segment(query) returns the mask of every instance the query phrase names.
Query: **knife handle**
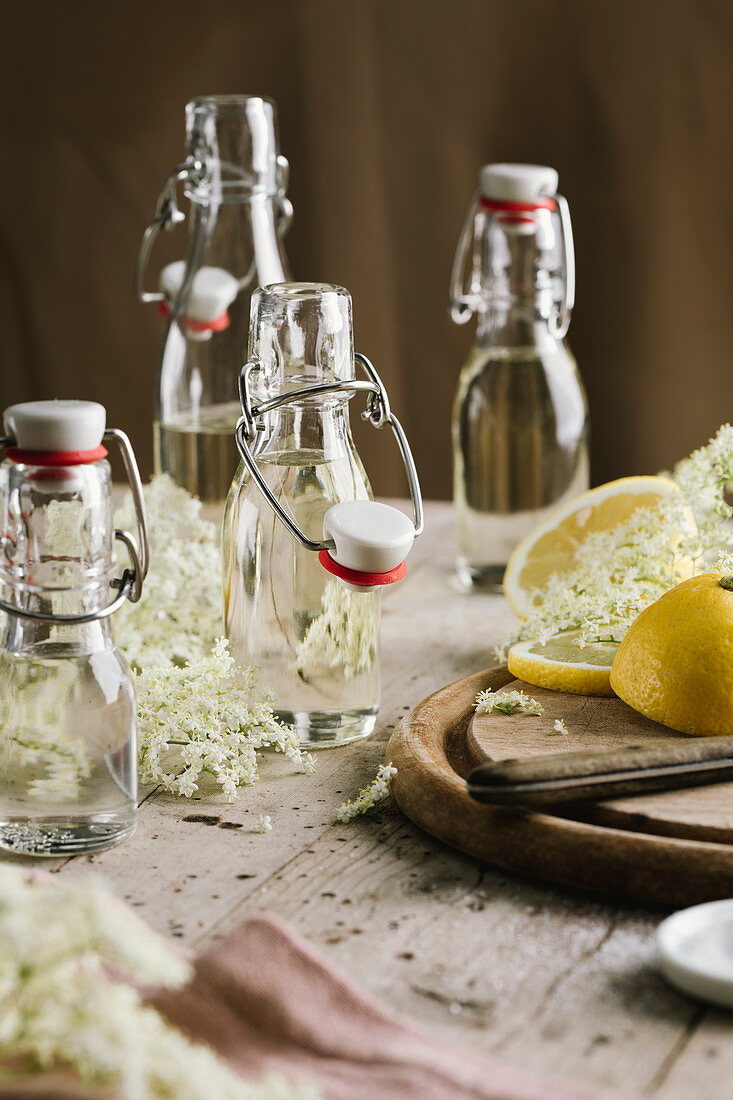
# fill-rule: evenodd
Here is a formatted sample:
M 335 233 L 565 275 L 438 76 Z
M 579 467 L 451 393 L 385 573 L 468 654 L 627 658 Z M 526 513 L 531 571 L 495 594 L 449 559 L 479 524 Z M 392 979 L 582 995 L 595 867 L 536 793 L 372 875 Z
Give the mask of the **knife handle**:
M 588 750 L 549 754 L 485 763 L 474 769 L 467 780 L 469 794 L 477 801 L 502 805 L 539 806 L 584 800 L 598 800 L 719 782 L 733 778 L 733 736 L 692 738 L 688 740 L 662 740 L 614 749 Z

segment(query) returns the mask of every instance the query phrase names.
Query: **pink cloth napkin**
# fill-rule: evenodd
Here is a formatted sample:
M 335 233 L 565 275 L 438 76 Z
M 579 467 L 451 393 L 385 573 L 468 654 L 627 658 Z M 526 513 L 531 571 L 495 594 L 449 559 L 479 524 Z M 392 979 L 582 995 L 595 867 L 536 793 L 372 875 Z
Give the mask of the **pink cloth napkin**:
M 387 1009 L 351 983 L 281 921 L 268 915 L 248 918 L 233 933 L 196 959 L 194 980 L 182 991 L 157 993 L 151 1001 L 175 1026 L 216 1049 L 243 1077 L 254 1078 L 269 1070 L 295 1080 L 311 1080 L 326 1100 L 588 1100 L 612 1100 L 612 1094 L 594 1088 L 541 1078 L 513 1065 L 440 1039 Z M 47 1074 L 22 1083 L 0 1085 L 0 1097 L 33 1100 L 88 1100 L 93 1096 L 66 1074 Z
M 173 1023 L 213 1046 L 244 1076 L 270 1069 L 292 1077 L 314 1080 L 326 1100 L 532 1100 L 599 1100 L 610 1095 L 592 1088 L 540 1079 L 512 1065 L 447 1042 L 412 1025 L 355 987 L 279 919 L 269 916 L 250 917 L 229 936 L 197 959 L 194 983 L 181 992 L 159 995 L 154 1002 Z

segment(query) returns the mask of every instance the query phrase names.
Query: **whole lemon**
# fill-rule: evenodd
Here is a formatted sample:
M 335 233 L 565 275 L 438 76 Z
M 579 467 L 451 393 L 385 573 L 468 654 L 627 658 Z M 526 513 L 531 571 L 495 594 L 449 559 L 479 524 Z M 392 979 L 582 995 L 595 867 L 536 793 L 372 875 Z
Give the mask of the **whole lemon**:
M 733 735 L 733 578 L 719 573 L 710 573 L 697 576 L 680 583 L 643 611 L 633 623 L 621 644 L 612 666 L 610 682 L 615 693 L 632 708 L 649 718 L 678 731 L 694 735 Z

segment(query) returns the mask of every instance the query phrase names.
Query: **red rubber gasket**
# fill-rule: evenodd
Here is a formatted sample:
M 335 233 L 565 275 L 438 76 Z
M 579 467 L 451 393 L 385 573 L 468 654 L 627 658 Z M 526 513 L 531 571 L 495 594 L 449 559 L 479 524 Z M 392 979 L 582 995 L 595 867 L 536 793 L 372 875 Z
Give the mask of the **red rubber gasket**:
M 371 587 L 390 584 L 402 579 L 406 573 L 406 562 L 402 562 L 392 570 L 382 573 L 367 573 L 346 568 L 335 561 L 326 549 L 319 551 L 318 555 L 320 563 L 328 572 L 345 581 L 356 586 Z
M 532 202 L 518 202 L 497 200 L 481 196 L 479 200 L 480 207 L 490 211 L 523 212 L 529 212 L 542 209 L 555 210 L 556 206 L 554 199 L 550 198 L 545 198 Z
M 182 327 L 194 332 L 207 332 L 205 331 L 218 332 L 223 330 L 230 326 L 230 318 L 227 310 L 220 317 L 212 321 L 195 321 L 183 315 L 180 319 L 180 323 Z M 167 303 L 161 300 L 158 304 L 158 311 L 166 318 L 169 316 L 170 311 Z
M 99 461 L 107 456 L 108 452 L 105 446 L 101 445 L 95 449 L 83 451 L 57 452 L 50 451 L 46 452 L 24 450 L 13 446 L 6 448 L 5 456 L 15 463 L 20 464 L 51 467 L 86 465 Z

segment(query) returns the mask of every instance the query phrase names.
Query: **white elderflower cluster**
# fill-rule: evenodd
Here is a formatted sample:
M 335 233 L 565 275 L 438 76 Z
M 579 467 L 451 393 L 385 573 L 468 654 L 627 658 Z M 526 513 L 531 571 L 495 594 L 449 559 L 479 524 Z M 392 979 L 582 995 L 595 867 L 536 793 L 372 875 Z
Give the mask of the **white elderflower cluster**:
M 257 819 L 253 828 L 253 832 L 261 834 L 265 834 L 272 831 L 272 821 L 269 815 L 260 814 Z
M 495 650 L 498 658 L 503 661 L 510 646 L 520 640 L 537 640 L 541 645 L 560 634 L 570 634 L 580 649 L 595 643 L 620 643 L 632 622 L 644 608 L 687 577 L 715 568 L 728 568 L 730 535 L 726 522 L 733 513 L 725 498 L 726 486 L 733 481 L 733 427 L 725 424 L 708 444 L 677 464 L 671 475 L 680 491 L 671 493 L 654 507 L 640 508 L 614 530 L 590 534 L 576 550 L 574 569 L 552 576 L 544 590 L 536 592 L 536 605 L 525 621 Z
M 271 709 L 271 697 L 258 685 L 255 670 L 238 668 L 228 649 L 226 640 L 220 639 L 211 654 L 182 668 L 174 665 L 143 668 L 138 675 L 139 760 L 142 781 L 159 783 L 170 792 L 188 797 L 197 791 L 203 774 L 210 776 L 221 788 L 229 801 L 233 801 L 238 788 L 256 782 L 258 777 L 258 753 L 267 748 L 283 753 L 296 764 L 309 771 L 315 770 L 313 757 L 301 749 L 299 737 L 291 727 L 283 725 L 276 720 Z
M 507 715 L 512 715 L 519 712 L 535 715 L 540 715 L 544 712 L 541 704 L 521 690 L 514 690 L 498 692 L 488 689 L 478 693 L 475 701 L 477 713 L 486 713 L 497 712 Z
M 128 910 L 97 886 L 31 881 L 15 868 L 0 865 L 0 1054 L 5 1064 L 3 1079 L 25 1079 L 33 1072 L 67 1067 L 75 1070 L 85 1084 L 94 1089 L 113 1090 L 132 1100 L 151 1100 L 174 1096 L 179 1100 L 198 1100 L 203 1096 L 215 1096 L 220 1100 L 313 1100 L 313 1088 L 281 1079 L 242 1082 L 209 1047 L 192 1042 L 153 1009 L 145 1004 L 131 982 L 173 988 L 183 986 L 191 976 L 191 966 Z
M 311 623 L 297 651 L 297 665 L 299 673 L 307 680 L 325 669 L 337 668 L 348 680 L 361 672 L 370 670 L 377 659 L 379 635 L 379 610 L 377 601 L 372 594 L 351 592 L 338 581 L 328 580 L 322 598 L 322 611 Z
M 358 816 L 366 813 L 374 809 L 378 803 L 388 796 L 390 782 L 397 773 L 397 769 L 391 763 L 380 765 L 376 778 L 366 787 L 361 789 L 354 800 L 350 800 L 341 804 L 337 811 L 337 820 L 345 824 Z
M 148 525 L 152 549 L 151 564 L 140 602 L 134 605 L 126 604 L 115 617 L 116 637 L 134 669 L 175 664 L 180 665 L 207 657 L 215 641 L 222 633 L 223 605 L 220 556 L 216 524 L 201 517 L 201 502 L 175 483 L 167 474 L 154 476 L 144 490 Z M 116 526 L 135 530 L 134 510 L 129 497 L 115 518 Z

